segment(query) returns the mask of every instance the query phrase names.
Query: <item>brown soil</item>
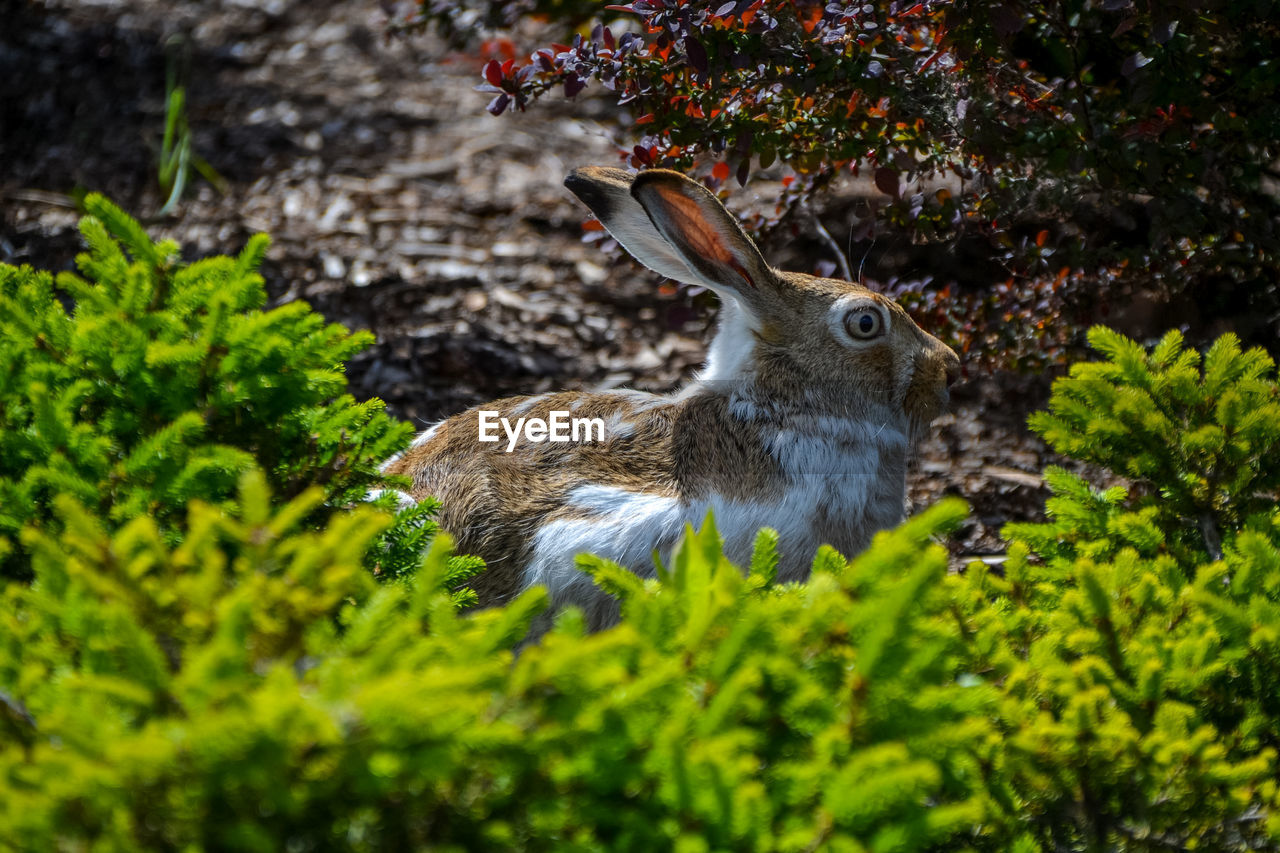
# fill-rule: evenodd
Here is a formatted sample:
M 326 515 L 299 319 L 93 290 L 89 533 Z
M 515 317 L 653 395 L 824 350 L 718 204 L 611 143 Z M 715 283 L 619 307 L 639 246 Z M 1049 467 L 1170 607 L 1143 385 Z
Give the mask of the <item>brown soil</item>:
M 275 303 L 304 298 L 330 319 L 376 332 L 377 344 L 350 365 L 351 388 L 358 397 L 381 396 L 394 414 L 424 424 L 501 394 L 622 385 L 669 390 L 699 365 L 714 314 L 706 299 L 660 289 L 653 275 L 580 239 L 584 211 L 560 185 L 565 173 L 579 164 L 616 163 L 618 147 L 607 130 L 611 104 L 587 93 L 575 103 L 547 101 L 524 115 L 491 117 L 477 91 L 479 60 L 452 54 L 430 38 L 386 41 L 381 8 L 370 0 L 313 4 L 288 0 L 93 0 L 89 2 L 0 0 L 0 261 L 67 270 L 79 248 L 73 194 L 102 190 L 135 215 L 151 214 L 164 204 L 156 182 L 155 154 L 163 127 L 167 39 L 182 37 L 190 56 L 189 114 L 196 148 L 229 183 L 223 195 L 200 180 L 172 217 L 148 222 L 152 234 L 180 240 L 188 257 L 237 251 L 252 232 L 269 231 L 274 241 L 264 271 Z M 917 506 L 950 492 L 970 500 L 974 516 L 952 545 L 956 555 L 999 552 L 1001 523 L 1039 517 L 1047 494 L 1038 473 L 1048 459 L 1044 446 L 1024 428 L 1025 416 L 1045 401 L 1045 381 L 1000 374 L 970 377 L 957 387 L 954 407 L 921 448 L 910 484 Z M 800 241 L 782 255 L 797 269 L 819 244 Z

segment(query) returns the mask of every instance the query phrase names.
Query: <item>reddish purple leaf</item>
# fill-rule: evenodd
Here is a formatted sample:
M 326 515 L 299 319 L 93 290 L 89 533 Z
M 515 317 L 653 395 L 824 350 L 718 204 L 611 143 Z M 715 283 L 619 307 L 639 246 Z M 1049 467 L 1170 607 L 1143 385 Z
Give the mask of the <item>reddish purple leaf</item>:
M 503 81 L 503 76 L 501 64 L 495 59 L 489 61 L 485 66 L 483 70 L 483 75 L 490 84 L 496 87 L 500 87 Z
M 883 166 L 875 170 L 874 177 L 874 182 L 877 188 L 883 192 L 895 198 L 899 197 L 899 184 L 898 173 L 894 170 L 888 167 Z
M 705 73 L 708 68 L 709 62 L 705 47 L 695 38 L 688 35 L 685 39 L 685 52 L 691 67 L 701 73 Z
M 1177 20 L 1167 19 L 1163 20 L 1156 20 L 1153 25 L 1151 33 L 1151 39 L 1157 44 L 1162 45 L 1166 43 L 1172 38 L 1176 31 L 1179 23 Z
M 1126 76 L 1130 76 L 1143 67 L 1152 62 L 1152 59 L 1144 55 L 1139 51 L 1128 57 L 1122 64 L 1121 69 L 1121 73 Z
M 1141 19 L 1138 14 L 1132 14 L 1122 21 L 1111 34 L 1111 38 L 1115 39 L 1132 29 Z
M 992 23 L 996 34 L 1002 38 L 1006 38 L 1022 30 L 1025 24 L 1023 17 L 1009 5 L 999 5 L 992 12 Z

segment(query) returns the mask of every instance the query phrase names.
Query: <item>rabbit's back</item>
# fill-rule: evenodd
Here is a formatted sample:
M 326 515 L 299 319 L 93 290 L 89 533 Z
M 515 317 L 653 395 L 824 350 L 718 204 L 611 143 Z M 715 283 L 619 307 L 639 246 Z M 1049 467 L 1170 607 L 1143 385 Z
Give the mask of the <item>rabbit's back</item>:
M 630 391 L 565 393 L 503 399 L 455 416 L 422 434 L 411 449 L 388 465 L 386 472 L 410 477 L 412 498 L 437 497 L 442 505 L 438 523 L 455 538 L 459 552 L 481 555 L 489 567 L 471 581 L 482 605 L 500 604 L 532 584 L 546 585 L 556 606 L 571 603 L 583 607 L 593 628 L 610 622 L 617 606 L 574 567 L 574 555 L 587 551 L 610 559 L 643 576 L 653 575 L 652 553 L 668 554 L 688 523 L 698 524 L 713 509 L 729 558 L 745 563 L 759 526 L 772 526 L 780 530 L 782 578 L 802 578 L 817 546 L 827 541 L 851 554 L 867 542 L 871 533 L 902 518 L 901 474 L 883 470 L 905 460 L 905 448 L 895 454 L 895 432 L 802 418 L 780 427 L 774 415 L 726 395 L 705 391 L 666 397 Z M 504 427 L 498 441 L 479 442 L 482 422 L 504 418 L 513 427 L 523 418 L 550 421 L 555 413 L 604 424 L 589 440 L 528 442 L 522 434 L 512 445 Z
M 384 471 L 411 479 L 410 496 L 416 500 L 434 496 L 442 503 L 437 521 L 454 539 L 459 552 L 482 556 L 488 567 L 470 582 L 483 606 L 504 602 L 528 586 L 528 568 L 539 556 L 545 564 L 545 531 L 549 526 L 591 522 L 592 511 L 577 497 L 584 486 L 597 485 L 658 498 L 671 498 L 678 494 L 670 461 L 673 410 L 666 398 L 634 392 L 605 392 L 592 394 L 562 393 L 501 399 L 458 414 L 422 433 L 411 448 L 384 467 Z M 580 422 L 576 442 L 569 426 L 570 441 L 527 441 L 524 424 L 551 421 L 555 412 Z M 497 440 L 481 441 L 482 434 Z
M 442 503 L 437 522 L 454 537 L 459 551 L 484 557 L 488 568 L 471 581 L 483 605 L 500 604 L 531 584 L 546 584 L 558 604 L 592 597 L 590 580 L 573 567 L 573 555 L 586 551 L 605 556 L 641 574 L 652 574 L 652 552 L 669 550 L 688 521 L 700 522 L 710 499 L 726 493 L 764 505 L 781 475 L 758 433 L 733 422 L 726 399 L 711 394 L 675 398 L 630 391 L 592 393 L 562 393 L 502 399 L 454 416 L 422 433 L 411 448 L 386 466 L 385 473 L 409 477 L 413 500 L 434 496 Z M 507 431 L 531 420 L 550 422 L 556 414 L 603 428 L 579 428 L 578 440 L 530 442 L 522 432 L 513 444 Z M 482 418 L 499 437 L 497 441 L 480 442 Z M 492 429 L 505 418 L 507 426 Z

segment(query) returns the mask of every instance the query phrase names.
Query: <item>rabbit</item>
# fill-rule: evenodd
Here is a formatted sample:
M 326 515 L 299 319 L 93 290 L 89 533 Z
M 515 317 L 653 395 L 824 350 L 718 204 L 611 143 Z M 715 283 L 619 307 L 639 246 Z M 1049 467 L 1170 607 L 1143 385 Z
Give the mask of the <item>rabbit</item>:
M 678 172 L 654 169 L 634 175 L 617 168 L 587 167 L 573 171 L 564 182 L 622 246 L 642 264 L 667 278 L 709 288 L 721 298 L 720 316 L 704 369 L 679 390 L 666 396 L 631 390 L 553 393 L 502 399 L 443 420 L 419 435 L 408 450 L 387 462 L 383 471 L 411 479 L 410 499 L 439 498 L 438 523 L 455 538 L 458 551 L 483 557 L 488 567 L 470 581 L 482 606 L 501 604 L 532 585 L 546 586 L 554 612 L 567 605 L 579 606 L 591 631 L 618 621 L 619 605 L 575 565 L 575 555 L 586 551 L 612 560 L 645 578 L 654 576 L 653 554 L 670 555 L 688 522 L 698 526 L 711 508 L 728 557 L 745 566 L 759 527 L 770 526 L 779 532 L 779 580 L 806 578 L 817 548 L 825 542 L 849 557 L 865 548 L 875 532 L 901 523 L 906 513 L 906 472 L 910 447 L 946 406 L 961 363 L 953 350 L 917 326 L 899 305 L 857 283 L 774 270 L 712 192 Z M 547 419 L 554 410 L 604 422 L 604 440 L 572 443 L 527 440 L 479 442 L 482 412 L 497 413 L 515 423 L 521 417 Z

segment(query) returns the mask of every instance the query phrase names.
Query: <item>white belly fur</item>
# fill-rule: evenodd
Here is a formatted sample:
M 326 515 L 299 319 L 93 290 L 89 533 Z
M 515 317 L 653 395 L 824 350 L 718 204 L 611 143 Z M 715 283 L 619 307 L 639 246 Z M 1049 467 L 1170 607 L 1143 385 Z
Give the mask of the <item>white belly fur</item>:
M 598 484 L 584 484 L 570 491 L 568 506 L 587 512 L 590 517 L 550 521 L 535 536 L 525 584 L 546 586 L 555 608 L 570 604 L 582 607 L 592 628 L 605 626 L 616 619 L 617 604 L 594 585 L 589 576 L 575 568 L 574 556 L 586 552 L 607 558 L 645 578 L 654 576 L 653 550 L 668 560 L 687 523 L 699 527 L 711 508 L 729 560 L 746 567 L 759 528 L 772 527 L 779 533 L 779 579 L 786 581 L 806 578 L 818 546 L 828 543 L 849 557 L 866 547 L 873 532 L 899 523 L 904 512 L 906 440 L 901 431 L 881 428 L 876 432 L 861 424 L 853 436 L 848 428 L 819 434 L 783 431 L 771 442 L 770 452 L 790 474 L 774 499 L 744 499 L 717 493 L 695 501 Z

